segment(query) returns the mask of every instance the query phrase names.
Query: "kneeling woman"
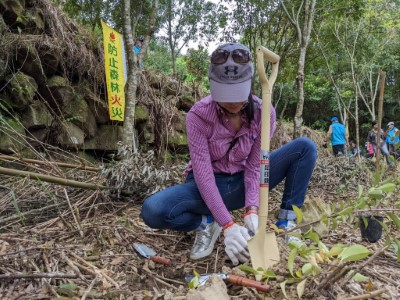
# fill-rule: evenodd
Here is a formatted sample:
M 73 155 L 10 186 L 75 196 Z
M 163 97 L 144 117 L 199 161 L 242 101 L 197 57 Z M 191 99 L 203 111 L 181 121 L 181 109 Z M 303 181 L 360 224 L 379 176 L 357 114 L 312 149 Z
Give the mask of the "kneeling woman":
M 220 232 L 224 230 L 225 251 L 234 265 L 247 261 L 249 257 L 247 245 L 251 232 L 255 232 L 258 226 L 260 149 L 261 145 L 261 100 L 250 93 L 254 70 L 249 49 L 241 44 L 230 43 L 219 46 L 212 54 L 209 74 L 211 95 L 206 97 L 195 104 L 188 113 L 186 125 L 191 160 L 186 169 L 186 182 L 170 187 L 151 196 L 144 202 L 141 213 L 144 222 L 150 227 L 160 229 L 169 229 L 188 232 L 195 231 L 196 237 L 190 255 L 190 259 L 199 259 L 210 255 Z M 291 206 L 302 207 L 308 184 L 312 174 L 317 156 L 316 145 L 308 138 L 298 138 L 270 153 L 270 190 L 285 179 L 285 184 L 277 226 L 287 230 L 296 226 L 294 213 Z M 244 208 L 244 226 L 235 223 L 230 211 Z M 271 106 L 271 137 L 276 127 L 275 110 Z

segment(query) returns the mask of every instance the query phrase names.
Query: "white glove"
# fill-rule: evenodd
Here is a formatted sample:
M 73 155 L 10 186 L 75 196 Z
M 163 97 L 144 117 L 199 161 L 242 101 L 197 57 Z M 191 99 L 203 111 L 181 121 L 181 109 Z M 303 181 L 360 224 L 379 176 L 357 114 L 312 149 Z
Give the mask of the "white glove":
M 238 224 L 233 224 L 233 225 L 224 230 L 224 237 L 225 251 L 231 260 L 234 265 L 238 265 L 239 261 L 243 263 L 249 260 L 250 256 L 247 247 L 247 242 L 250 238 L 248 231 L 245 227 L 237 225 Z
M 249 212 L 244 215 L 244 221 L 245 225 L 249 231 L 249 233 L 252 237 L 255 234 L 258 228 L 258 216 L 257 212 L 253 211 Z

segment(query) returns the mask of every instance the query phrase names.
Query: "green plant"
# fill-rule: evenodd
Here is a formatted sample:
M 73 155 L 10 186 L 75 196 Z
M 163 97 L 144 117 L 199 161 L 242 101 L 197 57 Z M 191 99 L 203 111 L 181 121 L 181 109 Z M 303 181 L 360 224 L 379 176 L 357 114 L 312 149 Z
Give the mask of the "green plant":
M 358 268 L 353 265 L 365 259 L 373 253 L 365 246 L 358 244 L 347 245 L 338 243 L 329 247 L 321 241 L 319 235 L 311 228 L 303 234 L 292 232 L 287 233 L 302 238 L 302 242 L 289 242 L 290 251 L 287 263 L 289 274 L 280 284 L 283 294 L 287 299 L 286 284 L 296 284 L 298 297 L 301 298 L 308 283 L 318 282 L 318 290 L 323 290 L 336 281 L 346 282 L 352 280 L 357 282 L 366 281 L 370 279 L 359 272 L 352 271 Z M 353 223 L 358 224 L 355 217 L 362 213 L 373 214 L 377 213 L 385 214 L 389 222 L 380 222 L 386 233 L 386 246 L 362 264 L 367 264 L 377 255 L 390 247 L 395 251 L 398 261 L 400 261 L 400 241 L 392 231 L 400 229 L 400 219 L 394 212 L 399 210 L 400 204 L 400 199 L 393 200 L 398 193 L 400 185 L 400 179 L 395 180 L 390 178 L 382 181 L 384 168 L 375 174 L 372 187 L 365 191 L 362 185 L 358 187 L 357 198 L 349 202 L 341 201 L 332 205 L 330 214 L 322 215 L 318 221 L 328 224 L 335 230 L 339 223 Z M 261 269 L 255 270 L 249 266 L 240 266 L 240 269 L 255 276 L 262 273 L 262 281 L 266 282 L 277 276 L 270 270 Z M 303 213 L 298 207 L 292 207 L 296 214 L 298 227 L 302 226 Z M 278 233 L 282 233 L 276 226 L 272 226 Z

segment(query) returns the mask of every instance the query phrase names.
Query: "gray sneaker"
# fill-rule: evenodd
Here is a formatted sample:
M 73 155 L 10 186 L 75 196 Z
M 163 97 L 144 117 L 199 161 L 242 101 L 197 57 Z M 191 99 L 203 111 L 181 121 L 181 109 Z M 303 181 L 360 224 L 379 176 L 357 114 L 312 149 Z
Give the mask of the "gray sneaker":
M 297 225 L 295 220 L 278 220 L 275 224 L 277 227 L 286 231 L 288 231 L 293 229 L 298 226 Z M 285 234 L 285 240 L 288 244 L 293 241 L 299 243 L 303 242 L 302 241 L 301 238 L 289 234 Z M 291 232 L 297 233 L 301 233 L 301 229 L 297 229 Z
M 218 223 L 214 221 L 206 226 L 206 228 L 202 230 L 196 231 L 196 235 L 193 247 L 191 248 L 190 258 L 194 260 L 200 259 L 209 255 L 213 252 L 214 245 L 222 230 Z

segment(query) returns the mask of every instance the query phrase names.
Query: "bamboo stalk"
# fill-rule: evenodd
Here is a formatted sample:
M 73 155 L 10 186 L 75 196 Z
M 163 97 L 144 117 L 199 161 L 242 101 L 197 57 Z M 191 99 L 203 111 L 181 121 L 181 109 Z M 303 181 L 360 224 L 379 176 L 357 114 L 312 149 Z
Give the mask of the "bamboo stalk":
M 384 94 L 385 81 L 386 73 L 382 71 L 380 71 L 380 89 L 379 93 L 378 112 L 378 126 L 376 140 L 376 150 L 377 148 L 375 167 L 375 171 L 379 170 L 380 159 L 380 155 L 381 133 L 381 126 L 382 118 Z
M 86 189 L 111 189 L 110 187 L 89 183 L 81 182 L 73 180 L 47 175 L 26 171 L 17 170 L 8 168 L 0 167 L 0 174 L 12 176 L 19 176 L 24 177 L 35 180 L 48 182 L 66 186 L 81 188 Z
M 86 298 L 89 294 L 96 283 L 98 279 L 98 276 L 96 276 L 91 283 L 81 298 L 81 300 L 85 300 Z
M 47 162 L 45 161 L 32 159 L 24 158 L 20 158 L 7 155 L 0 155 L 0 160 L 12 161 L 30 163 L 35 164 L 50 165 L 48 164 L 55 165 L 61 167 L 72 168 L 96 172 L 100 171 L 100 169 L 95 167 L 91 167 L 83 165 L 77 165 L 60 162 L 55 162 L 51 161 Z
M 59 204 L 51 204 L 53 205 L 46 206 L 41 208 L 35 209 L 25 212 L 19 214 L 15 214 L 9 217 L 2 219 L 0 219 L 0 224 L 8 223 L 12 221 L 20 219 L 23 220 L 24 217 L 31 214 L 35 214 L 39 212 L 41 212 L 47 209 L 51 209 L 60 206 Z
M 67 203 L 68 201 L 68 205 L 70 209 L 70 210 L 75 222 L 78 229 L 81 237 L 84 237 L 84 234 L 82 230 L 79 222 L 75 215 L 74 210 L 73 212 L 73 208 L 70 202 L 67 191 L 64 187 L 64 192 L 66 197 Z
M 55 273 L 25 273 L 17 274 L 13 273 L 7 274 L 0 274 L 0 279 L 33 279 L 52 278 L 59 278 L 74 279 L 78 278 L 78 275 L 74 274 L 59 273 L 53 272 Z
M 381 288 L 383 289 L 376 290 L 372 292 L 365 294 L 352 297 L 342 298 L 339 300 L 359 300 L 364 299 L 375 298 L 375 297 L 380 295 L 388 291 L 387 290 L 386 288 L 385 288 Z

